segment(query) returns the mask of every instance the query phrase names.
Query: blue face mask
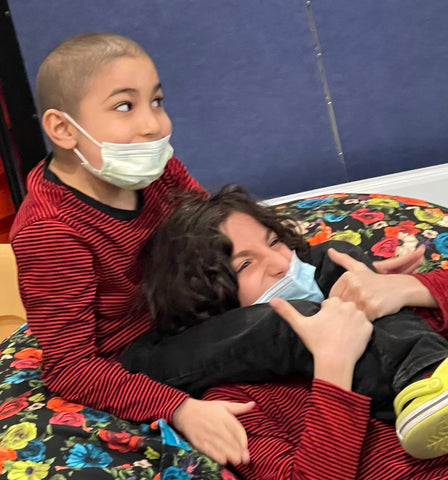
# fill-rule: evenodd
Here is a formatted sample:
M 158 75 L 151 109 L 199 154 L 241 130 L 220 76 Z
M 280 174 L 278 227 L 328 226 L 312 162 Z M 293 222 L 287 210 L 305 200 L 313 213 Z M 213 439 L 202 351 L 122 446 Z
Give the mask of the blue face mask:
M 288 271 L 285 276 L 268 289 L 264 294 L 253 304 L 266 303 L 276 297 L 282 298 L 288 300 L 300 299 L 320 303 L 324 300 L 324 296 L 321 291 L 314 277 L 316 267 L 307 263 L 301 261 L 297 256 L 295 252 L 293 253 Z

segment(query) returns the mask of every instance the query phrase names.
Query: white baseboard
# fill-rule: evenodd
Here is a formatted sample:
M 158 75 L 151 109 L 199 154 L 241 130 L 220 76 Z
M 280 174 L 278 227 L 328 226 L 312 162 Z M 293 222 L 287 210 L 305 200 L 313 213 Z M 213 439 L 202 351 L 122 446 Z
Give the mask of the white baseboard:
M 443 206 L 448 207 L 448 163 L 439 165 L 401 172 L 393 174 L 350 182 L 297 193 L 285 196 L 268 199 L 263 202 L 271 205 L 275 205 L 304 198 L 332 193 L 376 193 L 396 195 L 420 199 Z

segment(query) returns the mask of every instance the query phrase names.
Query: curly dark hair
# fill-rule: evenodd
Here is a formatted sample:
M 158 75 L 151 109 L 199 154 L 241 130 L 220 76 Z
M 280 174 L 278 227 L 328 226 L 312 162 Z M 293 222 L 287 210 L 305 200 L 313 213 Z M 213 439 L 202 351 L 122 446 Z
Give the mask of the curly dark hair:
M 263 206 L 243 188 L 237 185 L 227 185 L 217 193 L 205 199 L 202 194 L 189 193 L 182 196 L 180 207 L 157 230 L 149 239 L 142 253 L 143 276 L 142 289 L 157 329 L 161 334 L 173 334 L 203 321 L 211 316 L 223 313 L 239 306 L 237 277 L 231 263 L 233 244 L 219 229 L 220 224 L 228 218 L 231 213 L 237 211 L 249 215 L 277 234 L 280 240 L 296 253 L 305 262 L 309 257 L 309 245 L 294 229 L 291 222 L 284 222 L 286 216 L 281 214 L 273 207 Z

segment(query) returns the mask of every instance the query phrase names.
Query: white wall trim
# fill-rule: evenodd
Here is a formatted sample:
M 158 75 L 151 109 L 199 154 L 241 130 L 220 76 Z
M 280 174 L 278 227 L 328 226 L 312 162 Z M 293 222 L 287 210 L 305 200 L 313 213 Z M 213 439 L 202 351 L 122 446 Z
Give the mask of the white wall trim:
M 443 164 L 376 177 L 310 190 L 289 195 L 265 200 L 264 202 L 270 205 L 275 205 L 304 198 L 332 193 L 378 193 L 403 196 L 420 199 L 443 206 L 448 206 L 448 164 Z

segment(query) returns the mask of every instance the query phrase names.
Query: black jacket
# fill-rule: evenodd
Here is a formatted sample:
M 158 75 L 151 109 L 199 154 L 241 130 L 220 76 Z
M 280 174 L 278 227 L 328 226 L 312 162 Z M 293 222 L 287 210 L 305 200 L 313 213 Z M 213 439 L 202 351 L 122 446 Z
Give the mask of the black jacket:
M 289 325 L 274 312 L 268 304 L 259 304 L 233 310 L 207 320 L 179 334 L 159 339 L 152 333 L 138 339 L 125 351 L 120 360 L 125 368 L 132 372 L 145 373 L 153 379 L 188 392 L 196 397 L 211 386 L 226 383 L 246 383 L 265 382 L 284 377 L 298 376 L 308 379 L 313 378 L 313 361 L 312 356 Z M 403 309 L 397 314 L 385 316 L 375 321 L 372 338 L 355 368 L 353 390 L 372 398 L 372 414 L 378 418 L 393 419 L 392 401 L 397 392 L 424 372 L 448 357 L 448 342 L 429 327 L 426 322 L 409 310 Z M 359 248 L 344 242 L 329 241 L 310 248 L 310 263 L 316 266 L 315 278 L 325 297 L 344 270 L 328 258 L 327 250 L 331 247 L 346 253 L 372 267 L 366 255 Z M 321 307 L 317 304 L 300 299 L 289 302 L 301 313 L 308 316 L 315 314 Z

